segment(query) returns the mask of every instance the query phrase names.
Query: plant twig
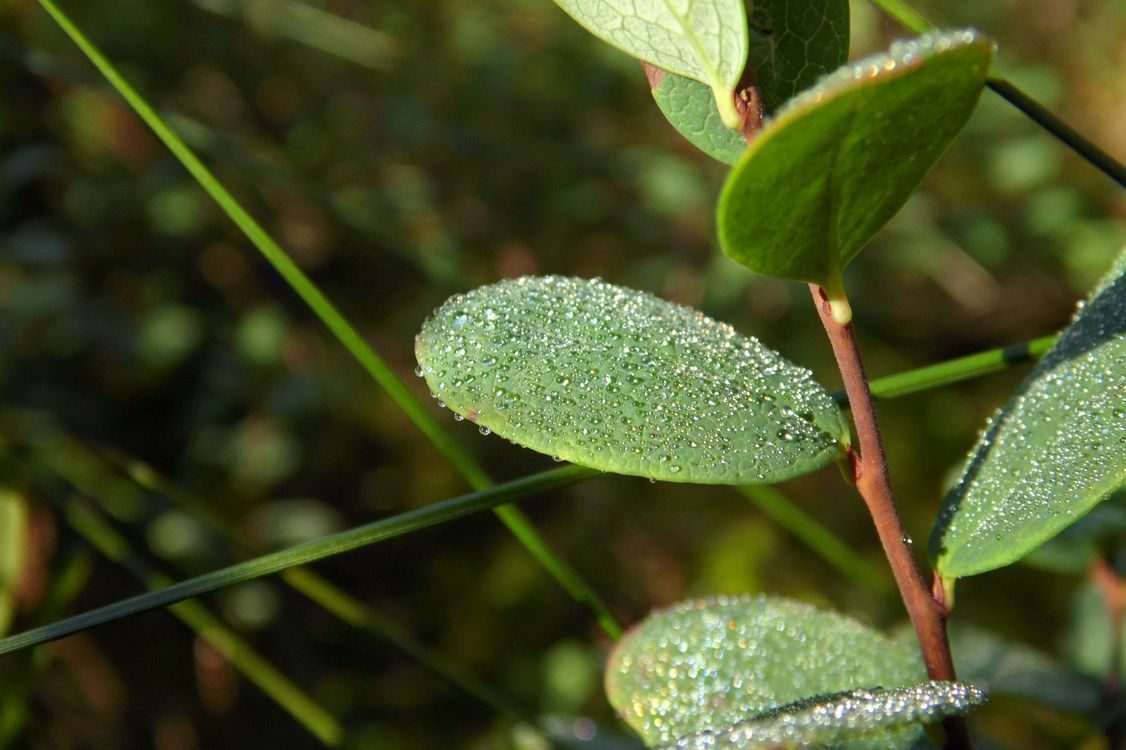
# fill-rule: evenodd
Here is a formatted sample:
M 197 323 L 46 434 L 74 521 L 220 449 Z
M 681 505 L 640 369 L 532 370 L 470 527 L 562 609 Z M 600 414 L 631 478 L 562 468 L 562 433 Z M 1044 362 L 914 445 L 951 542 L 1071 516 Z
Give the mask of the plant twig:
M 859 452 L 850 449 L 850 460 L 856 488 L 867 505 L 913 626 L 917 634 L 929 677 L 934 680 L 955 680 L 956 676 L 946 631 L 947 608 L 935 598 L 911 551 L 911 541 L 904 530 L 891 486 L 886 457 L 872 398 L 851 324 L 840 325 L 834 319 L 827 294 L 819 285 L 810 284 L 814 303 L 831 343 L 851 405 L 859 443 Z M 947 750 L 968 750 L 971 746 L 966 723 L 961 717 L 950 717 L 943 721 L 947 737 Z

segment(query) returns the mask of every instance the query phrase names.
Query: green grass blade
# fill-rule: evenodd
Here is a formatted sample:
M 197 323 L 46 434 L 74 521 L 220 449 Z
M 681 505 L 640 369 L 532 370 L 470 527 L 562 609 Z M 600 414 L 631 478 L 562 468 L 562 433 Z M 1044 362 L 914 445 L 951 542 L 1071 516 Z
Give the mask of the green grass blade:
M 1122 187 L 1126 187 L 1126 166 L 1116 160 L 1045 107 L 1007 80 L 998 76 L 991 76 L 986 85 L 1038 125 L 1073 150 L 1082 158 L 1108 176 Z
M 528 709 L 459 668 L 418 641 L 379 612 L 308 568 L 293 568 L 282 572 L 281 577 L 288 585 L 350 626 L 383 639 L 449 683 L 496 711 L 533 725 L 535 720 Z M 253 555 L 261 552 L 203 503 L 140 460 L 122 455 L 96 458 L 113 467 L 112 471 L 122 473 L 139 486 L 170 499 L 181 509 L 190 513 Z M 83 453 L 76 460 L 95 459 L 93 452 L 68 436 L 59 436 L 70 444 L 62 448 Z
M 12 487 L 0 486 L 0 636 L 6 633 L 15 615 L 16 601 L 16 589 L 21 573 L 25 568 L 29 551 L 28 536 L 29 516 L 26 499 Z
M 882 594 L 891 593 L 894 589 L 891 579 L 883 572 L 870 564 L 845 544 L 833 533 L 775 488 L 767 485 L 745 485 L 738 488 L 741 493 L 766 515 L 805 544 L 812 551 L 847 577 L 866 589 Z
M 29 647 L 61 638 L 108 622 L 153 609 L 163 607 L 219 589 L 263 577 L 481 511 L 575 483 L 598 473 L 594 470 L 576 466 L 567 466 L 438 503 L 215 571 L 151 592 L 120 601 L 55 623 L 0 640 L 0 656 Z
M 258 33 L 267 36 L 281 36 L 328 54 L 336 56 L 372 70 L 387 72 L 394 69 L 399 53 L 399 45 L 394 37 L 313 5 L 292 0 L 273 0 L 265 13 L 262 5 L 251 5 L 239 0 L 195 0 L 196 5 L 217 14 L 233 18 L 240 18 Z
M 1003 77 L 992 75 L 987 81 L 987 86 L 1093 166 L 1101 171 L 1121 186 L 1126 188 L 1126 167 L 1064 122 L 1049 110 Z M 919 35 L 935 28 L 934 24 L 902 0 L 869 0 L 873 4 L 910 31 Z
M 436 420 L 329 300 L 286 254 L 277 243 L 218 180 L 186 144 L 124 78 L 103 54 L 51 0 L 40 0 L 41 5 L 204 189 L 208 193 L 338 340 L 407 416 L 467 481 L 473 489 L 481 490 L 492 485 L 492 480 L 440 426 Z M 595 591 L 575 570 L 559 557 L 518 512 L 499 515 L 502 521 L 521 541 L 536 540 L 529 550 L 541 565 L 554 574 L 567 591 L 582 591 L 584 603 L 599 603 L 594 615 L 599 623 L 613 623 L 607 633 L 614 638 L 622 629 Z
M 257 686 L 323 744 L 329 747 L 338 747 L 346 734 L 340 722 L 257 652 L 253 647 L 197 601 L 182 601 L 170 606 L 169 610 L 230 661 L 232 665 Z M 67 504 L 65 515 L 70 525 L 104 556 L 124 567 L 150 589 L 168 585 L 170 581 L 167 576 L 157 573 L 131 548 L 130 543 L 89 507 L 78 501 Z
M 1055 334 L 1017 344 L 969 355 L 944 362 L 873 380 L 869 384 L 874 397 L 881 398 L 893 398 L 974 378 L 1002 370 L 1010 366 L 1036 359 L 1049 349 L 1059 336 Z M 834 394 L 834 398 L 843 403 L 846 399 L 844 392 Z

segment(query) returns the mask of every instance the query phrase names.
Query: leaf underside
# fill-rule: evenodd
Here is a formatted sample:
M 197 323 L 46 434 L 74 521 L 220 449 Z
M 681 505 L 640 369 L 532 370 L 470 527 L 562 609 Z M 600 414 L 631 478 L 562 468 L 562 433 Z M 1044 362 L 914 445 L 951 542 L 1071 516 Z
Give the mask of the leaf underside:
M 754 3 L 750 26 L 750 59 L 765 114 L 769 115 L 799 92 L 815 83 L 818 78 L 836 69 L 846 61 L 849 43 L 849 10 L 847 0 L 769 0 Z M 670 123 L 695 146 L 721 162 L 734 165 L 748 146 L 742 134 L 727 127 L 720 116 L 711 90 L 702 82 L 667 72 L 652 89 L 654 99 Z
M 970 30 L 930 35 L 894 45 L 889 52 L 845 67 L 794 99 L 762 130 L 728 178 L 718 204 L 718 227 L 721 246 L 730 257 L 758 273 L 835 287 L 841 270 L 902 206 L 971 115 L 984 85 L 993 54 L 993 45 Z
M 987 428 L 970 457 L 960 482 L 947 495 L 931 536 L 931 552 L 940 576 L 954 578 L 977 574 L 1016 562 L 1080 518 L 1126 482 L 1126 251 L 1066 330 Z
M 743 0 L 555 0 L 559 6 L 593 34 L 630 55 L 665 70 L 706 84 L 712 92 L 714 99 L 727 109 L 725 115 L 736 118 L 733 95 L 746 63 L 749 45 L 746 13 Z
M 847 617 L 782 598 L 761 596 L 695 601 L 652 614 L 619 642 L 609 658 L 606 675 L 607 697 L 621 716 L 650 747 L 715 748 L 750 748 L 781 738 L 786 743 L 801 737 L 843 748 L 908 748 L 922 733 L 915 723 L 948 712 L 958 712 L 981 699 L 976 689 L 944 683 L 920 686 L 926 675 L 916 646 L 894 640 Z M 893 702 L 903 713 L 878 707 Z M 870 736 L 851 736 L 868 731 L 881 732 Z M 866 717 L 852 714 L 854 709 L 870 714 Z
M 504 281 L 451 298 L 427 320 L 416 340 L 416 357 L 432 393 L 459 415 L 499 435 L 554 457 L 599 469 L 671 481 L 734 484 L 781 481 L 817 469 L 840 457 L 849 432 L 841 411 L 813 377 L 772 350 L 697 311 L 601 281 L 549 276 Z

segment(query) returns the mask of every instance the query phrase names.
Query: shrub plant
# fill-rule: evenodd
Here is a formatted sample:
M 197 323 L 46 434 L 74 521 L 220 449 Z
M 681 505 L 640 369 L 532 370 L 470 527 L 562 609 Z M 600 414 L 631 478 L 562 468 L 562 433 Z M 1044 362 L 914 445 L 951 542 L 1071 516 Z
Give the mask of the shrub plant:
M 1120 181 L 1123 169 L 1068 132 L 991 71 L 996 47 L 987 36 L 974 30 L 928 31 L 860 61 L 850 62 L 848 2 L 704 0 L 683 3 L 556 0 L 588 30 L 642 62 L 658 109 L 697 148 L 731 167 L 719 196 L 715 222 L 719 245 L 731 260 L 757 273 L 807 285 L 846 390 L 835 395 L 782 354 L 697 311 L 603 279 L 524 275 L 455 295 L 428 317 L 414 343 L 419 375 L 442 405 L 479 429 L 575 465 L 495 487 L 321 293 L 61 11 L 47 0 L 43 5 L 356 358 L 479 491 L 177 583 L 149 575 L 153 592 L 6 638 L 0 652 L 12 652 L 153 607 L 172 605 L 195 628 L 219 627 L 183 600 L 485 509 L 492 509 L 616 641 L 606 667 L 606 697 L 645 746 L 665 748 L 967 748 L 992 742 L 974 737 L 964 716 L 996 694 L 1035 698 L 1095 717 L 1107 702 L 1075 673 L 996 637 L 972 630 L 947 632 L 958 580 L 1013 564 L 1035 553 L 1074 566 L 1092 565 L 1117 538 L 1109 497 L 1126 481 L 1126 256 L 1120 257 L 1056 341 L 1025 348 L 1044 357 L 983 431 L 936 517 L 928 544 L 929 570 L 921 567 L 900 517 L 874 403 L 857 341 L 843 270 L 902 207 L 970 118 L 987 83 L 1027 108 Z M 835 464 L 869 511 L 914 633 L 885 633 L 836 612 L 774 595 L 700 598 L 657 611 L 624 634 L 608 605 L 546 545 L 510 502 L 608 471 L 657 481 L 749 486 L 783 482 Z M 1015 355 L 1007 350 L 906 375 L 896 387 L 919 389 L 996 367 Z M 540 726 L 544 740 L 580 746 L 591 741 Z M 341 729 L 327 719 L 315 733 L 329 745 L 344 742 Z M 327 599 L 328 583 L 299 576 L 292 584 Z M 900 7 L 900 17 L 921 32 L 920 19 Z M 1120 718 L 1112 711 L 1106 735 L 1115 738 Z M 278 686 L 278 678 L 259 675 L 260 684 Z M 322 719 L 305 712 L 307 726 Z

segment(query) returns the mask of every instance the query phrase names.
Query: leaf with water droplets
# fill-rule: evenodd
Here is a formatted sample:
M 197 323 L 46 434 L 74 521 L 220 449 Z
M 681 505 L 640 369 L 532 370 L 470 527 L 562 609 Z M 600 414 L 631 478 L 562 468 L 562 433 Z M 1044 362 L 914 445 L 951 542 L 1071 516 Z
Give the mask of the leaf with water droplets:
M 416 340 L 416 357 L 432 393 L 459 415 L 503 437 L 554 457 L 599 469 L 671 481 L 724 484 L 779 482 L 817 469 L 842 456 L 849 432 L 841 411 L 812 375 L 772 350 L 693 309 L 600 281 L 548 276 L 508 280 L 451 298 L 427 320 Z
M 948 493 L 931 536 L 931 551 L 938 573 L 948 579 L 976 574 L 1014 563 L 1079 519 L 1126 481 L 1126 251 L 1086 305 L 983 433 L 957 486 Z
M 728 255 L 757 273 L 838 287 L 840 271 L 902 206 L 971 115 L 982 90 L 994 52 L 993 44 L 973 32 L 963 31 L 929 35 L 893 46 L 889 52 L 846 66 L 791 101 L 760 132 L 726 181 L 717 207 L 720 244 Z
M 916 646 L 894 640 L 847 617 L 786 599 L 758 596 L 689 602 L 651 615 L 619 642 L 610 657 L 606 674 L 607 694 L 612 705 L 650 747 L 705 748 L 746 748 L 800 742 L 833 743 L 834 747 L 903 749 L 922 734 L 918 722 L 961 711 L 981 701 L 979 690 L 950 683 L 923 683 L 926 673 Z M 856 737 L 873 731 L 880 735 Z
M 985 693 L 978 688 L 961 682 L 929 681 L 914 685 L 890 689 L 864 688 L 803 699 L 738 722 L 734 726 L 681 738 L 666 750 L 770 750 L 831 746 L 835 748 L 900 750 L 918 737 L 918 724 L 962 713 L 985 703 Z
M 769 115 L 800 91 L 812 85 L 818 77 L 836 69 L 846 61 L 849 43 L 849 8 L 847 0 L 761 0 L 753 3 L 749 33 L 750 57 L 765 114 Z M 711 92 L 706 85 L 690 78 L 660 71 L 651 74 L 650 79 L 654 99 L 670 123 L 692 143 L 707 154 L 727 164 L 735 164 L 748 145 L 741 134 L 724 125 Z
M 722 120 L 730 128 L 739 128 L 740 118 L 734 103 L 734 92 L 747 61 L 749 41 L 744 0 L 556 0 L 557 4 L 593 34 L 633 56 L 667 71 L 702 82 L 710 88 Z

